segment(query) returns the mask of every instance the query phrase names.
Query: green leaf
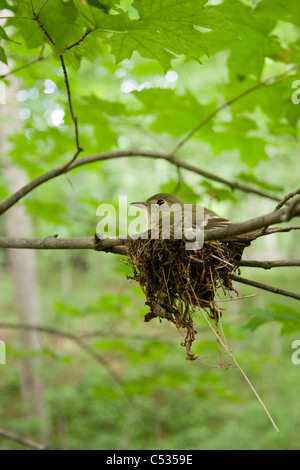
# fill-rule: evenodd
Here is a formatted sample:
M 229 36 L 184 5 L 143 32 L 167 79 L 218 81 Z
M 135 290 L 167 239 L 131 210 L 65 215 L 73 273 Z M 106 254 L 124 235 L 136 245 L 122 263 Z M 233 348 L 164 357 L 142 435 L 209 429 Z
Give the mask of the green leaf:
M 273 18 L 276 20 L 280 19 L 282 21 L 289 22 L 297 26 L 300 26 L 300 15 L 299 2 L 294 0 L 263 0 L 256 6 L 255 13 L 259 16 L 269 16 L 269 18 Z
M 266 147 L 267 143 L 264 138 L 256 137 L 253 133 L 256 129 L 256 123 L 252 120 L 244 117 L 240 117 L 225 124 L 219 125 L 219 127 L 214 129 L 209 127 L 205 127 L 205 132 L 200 133 L 199 138 L 209 143 L 211 146 L 215 154 L 218 155 L 225 151 L 239 151 L 240 159 L 250 167 L 254 167 L 262 160 L 268 160 L 269 156 L 266 152 Z
M 251 42 L 251 47 L 248 47 L 248 41 L 241 39 L 236 42 L 228 61 L 228 64 L 231 71 L 238 75 L 246 76 L 252 74 L 258 77 L 260 76 L 264 65 L 264 47 L 263 43 L 260 39 Z
M 280 322 L 283 326 L 282 330 L 282 334 L 289 333 L 293 331 L 300 331 L 300 312 L 293 308 L 284 305 L 278 304 L 271 304 L 268 308 L 262 309 L 253 307 L 248 309 L 242 310 L 241 313 L 245 314 L 252 317 L 250 321 L 243 327 L 252 331 L 256 330 L 257 328 L 267 322 L 274 321 Z
M 172 0 L 154 0 L 150 2 L 147 0 L 135 0 L 132 5 L 138 11 L 141 22 L 158 21 L 162 24 L 169 25 L 172 23 L 194 25 L 219 31 L 227 31 L 234 32 L 235 30 L 232 24 L 222 15 L 211 9 L 205 9 L 204 6 L 207 2 L 206 0 L 183 0 L 175 2 Z
M 256 11 L 239 0 L 224 0 L 224 2 L 216 8 L 217 11 L 222 13 L 233 24 L 237 31 L 238 35 L 244 39 L 252 39 L 261 36 L 265 37 L 272 31 L 276 23 L 275 19 L 267 13 L 258 16 Z M 264 4 L 265 0 L 263 0 Z
M 26 45 L 29 49 L 38 47 L 42 45 L 48 41 L 45 35 L 42 31 L 37 22 L 32 19 L 32 14 L 29 2 L 18 2 L 17 7 L 15 10 L 15 14 L 16 18 L 12 18 L 9 22 L 18 28 L 18 31 L 24 41 Z
M 154 37 L 152 31 L 129 31 L 122 34 L 115 34 L 105 42 L 111 46 L 111 51 L 115 58 L 117 64 L 126 59 L 130 59 L 134 51 L 137 50 L 142 57 L 153 59 L 160 63 L 165 71 L 166 71 L 170 68 L 171 60 L 175 56 L 165 49 L 163 38 L 158 35 Z
M 110 387 L 103 385 L 99 385 L 93 389 L 93 396 L 97 399 L 109 398 L 110 400 L 113 399 L 118 399 L 122 396 L 122 392 L 118 389 L 115 390 L 111 387 Z
M 7 41 L 13 42 L 17 44 L 21 44 L 13 40 L 8 37 L 4 28 L 0 26 L 0 39 L 3 39 Z
M 189 92 L 182 96 L 175 94 L 173 90 L 167 89 L 160 89 L 155 88 L 151 89 L 145 89 L 139 92 L 134 92 L 135 97 L 143 104 L 143 108 L 137 112 L 154 116 L 155 119 L 151 126 L 152 131 L 159 133 L 166 132 L 173 136 L 179 136 L 188 132 L 196 126 L 213 110 L 213 105 L 201 105 L 193 94 Z
M 49 35 L 55 43 L 55 47 L 58 52 L 62 52 L 67 47 L 78 41 L 83 35 L 83 28 L 86 24 L 85 20 L 79 16 L 77 9 L 72 0 L 65 2 L 58 2 L 55 0 L 49 0 L 46 4 L 43 0 L 44 7 L 41 7 L 41 11 L 39 15 L 39 19 L 42 24 Z M 34 2 L 39 4 L 40 2 Z
M 80 308 L 79 308 L 76 306 L 64 303 L 60 301 L 56 301 L 58 302 L 55 302 L 54 307 L 55 311 L 56 311 L 62 314 L 66 314 L 72 316 L 78 316 L 82 313 Z
M 270 57 L 275 59 L 282 55 L 286 54 L 286 52 L 275 37 L 271 34 L 278 20 L 266 13 L 258 15 L 256 11 L 238 0 L 226 0 L 216 8 L 217 12 L 221 12 L 234 26 L 237 32 L 236 37 L 231 35 L 221 34 L 217 32 L 210 33 L 207 37 L 208 46 L 215 52 L 226 49 L 230 51 L 228 63 L 232 77 L 233 76 L 243 77 L 253 75 L 260 78 L 265 62 L 265 57 Z
M 208 50 L 204 35 L 194 26 L 207 28 L 219 31 L 233 32 L 235 28 L 220 14 L 204 8 L 205 1 L 191 0 L 192 1 L 183 0 L 175 2 L 171 0 L 157 0 L 150 2 L 143 0 L 136 0 L 133 4 L 139 15 L 139 20 L 130 20 L 127 14 L 115 15 L 101 22 L 100 28 L 116 29 L 124 34 L 115 34 L 107 40 L 111 47 L 117 63 L 126 58 L 130 59 L 136 49 L 142 56 L 157 60 L 163 66 L 164 70 L 168 70 L 173 55 L 184 55 L 189 59 L 199 60 L 204 54 L 208 54 Z
M 72 45 L 77 44 L 84 35 L 88 28 L 95 28 L 104 33 L 111 32 L 111 36 L 105 40 L 110 45 L 118 63 L 125 59 L 130 59 L 135 50 L 143 57 L 153 59 L 160 63 L 166 72 L 170 67 L 171 59 L 176 56 L 183 55 L 187 58 L 199 61 L 204 54 L 208 55 L 208 48 L 205 40 L 205 36 L 198 28 L 202 28 L 229 33 L 234 33 L 234 27 L 224 16 L 210 7 L 206 9 L 204 0 L 182 0 L 175 3 L 171 0 L 156 0 L 150 3 L 145 0 L 136 0 L 133 5 L 139 15 L 139 19 L 130 19 L 126 12 L 109 14 L 110 9 L 117 2 L 111 1 L 98 2 L 94 0 L 88 3 L 77 0 L 70 0 L 66 2 L 57 2 L 57 0 L 34 0 L 33 4 L 34 10 L 38 16 L 38 21 L 30 21 L 31 24 L 24 26 L 24 21 L 18 23 L 21 34 L 29 47 L 36 47 L 46 42 L 55 43 L 55 49 L 59 54 Z M 19 6 L 15 15 L 33 17 L 28 4 Z M 76 54 L 72 49 L 74 67 L 78 68 L 83 52 Z
M 209 195 L 211 197 L 220 202 L 222 201 L 226 201 L 230 200 L 235 203 L 239 202 L 238 201 L 237 197 L 233 194 L 233 192 L 229 189 L 224 188 L 212 183 L 212 182 L 205 180 L 201 182 L 201 186 L 206 189 L 205 190 L 205 194 Z
M 300 330 L 300 310 L 285 305 L 274 303 L 269 306 L 282 324 L 281 334 L 288 334 Z
M 46 221 L 59 225 L 60 224 L 69 224 L 66 220 L 66 210 L 65 206 L 59 202 L 45 201 L 41 201 L 37 199 L 33 199 L 31 200 L 26 200 L 25 204 L 28 212 L 38 217 L 40 217 Z
M 192 203 L 198 203 L 199 201 L 199 195 L 194 193 L 195 188 L 194 188 L 188 185 L 185 181 L 181 181 L 181 183 L 176 194 L 177 197 L 184 201 L 188 201 Z M 169 182 L 161 186 L 161 192 L 166 193 L 174 193 L 174 189 L 178 186 L 178 182 L 173 179 L 168 181 Z
M 110 8 L 114 7 L 116 3 L 118 3 L 117 1 L 113 0 L 87 0 L 87 3 L 90 5 L 103 10 L 106 12 L 108 12 Z
M 4 50 L 0 45 L 0 62 L 2 62 L 7 65 L 8 65 L 7 58 Z
M 82 136 L 82 144 L 86 151 L 92 143 L 90 150 L 92 152 L 96 150 L 106 151 L 111 149 L 113 145 L 117 144 L 118 133 L 113 129 L 109 117 L 116 117 L 125 114 L 126 108 L 121 103 L 111 102 L 99 99 L 96 95 L 92 95 L 87 97 L 83 97 L 78 103 L 76 107 L 78 120 L 81 126 L 88 125 L 93 128 L 94 142 L 91 142 L 89 136 L 85 143 L 85 135 Z M 66 116 L 66 122 L 71 124 L 71 120 L 70 116 Z
M 10 40 L 9 39 L 9 38 L 6 33 L 3 27 L 1 25 L 0 27 L 0 39 Z
M 263 181 L 255 176 L 253 173 L 248 173 L 242 172 L 237 175 L 238 179 L 243 181 L 247 183 L 253 183 L 260 187 L 261 188 L 268 191 L 274 191 L 283 192 L 283 187 L 272 184 L 270 181 Z
M 106 42 L 111 45 L 112 53 L 115 55 L 117 64 L 124 59 L 130 59 L 135 50 L 139 52 L 142 57 L 154 59 L 160 63 L 166 72 L 170 67 L 171 59 L 178 55 L 184 55 L 190 59 L 198 60 L 205 53 L 209 53 L 201 32 L 194 29 L 192 25 L 176 22 L 170 22 L 154 20 L 149 21 L 135 20 L 128 20 L 127 13 L 123 15 L 115 15 L 113 23 L 110 19 L 102 23 L 102 28 L 106 26 L 116 29 L 124 33 L 113 34 Z

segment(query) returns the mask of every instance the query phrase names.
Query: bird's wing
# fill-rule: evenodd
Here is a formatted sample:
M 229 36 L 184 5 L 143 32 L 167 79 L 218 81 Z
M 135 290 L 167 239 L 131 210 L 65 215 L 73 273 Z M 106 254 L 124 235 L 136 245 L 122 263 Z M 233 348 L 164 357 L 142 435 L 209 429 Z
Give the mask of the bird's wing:
M 204 226 L 204 230 L 208 230 L 225 226 L 229 225 L 232 223 L 227 219 L 223 218 L 214 213 L 210 212 L 211 213 L 205 214 Z

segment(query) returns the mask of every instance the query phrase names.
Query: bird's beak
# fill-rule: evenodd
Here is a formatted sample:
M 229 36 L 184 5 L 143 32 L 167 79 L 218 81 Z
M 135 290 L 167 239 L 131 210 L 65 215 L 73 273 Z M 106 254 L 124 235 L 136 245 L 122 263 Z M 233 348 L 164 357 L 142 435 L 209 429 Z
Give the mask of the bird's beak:
M 145 210 L 146 209 L 146 205 L 145 202 L 133 202 L 129 204 L 140 208 L 141 208 Z

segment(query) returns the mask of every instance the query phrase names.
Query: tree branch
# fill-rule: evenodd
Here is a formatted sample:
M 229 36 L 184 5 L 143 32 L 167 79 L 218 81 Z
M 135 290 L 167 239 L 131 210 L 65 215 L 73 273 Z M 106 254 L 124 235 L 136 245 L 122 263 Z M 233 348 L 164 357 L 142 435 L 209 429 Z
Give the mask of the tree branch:
M 83 250 L 87 249 L 92 250 L 108 252 L 119 254 L 126 254 L 124 244 L 124 240 L 116 238 L 107 238 L 104 240 L 95 241 L 94 237 L 64 238 L 50 237 L 44 238 L 16 238 L 0 237 L 0 248 L 12 249 L 10 248 L 19 249 L 53 250 L 72 250 L 76 249 Z
M 119 386 L 123 386 L 123 381 L 119 374 L 113 370 L 106 358 L 105 358 L 97 352 L 85 342 L 82 338 L 75 335 L 56 328 L 37 325 L 21 324 L 13 324 L 5 322 L 0 322 L 0 328 L 3 328 L 17 330 L 37 331 L 65 338 L 71 341 L 77 345 L 77 346 L 85 351 L 99 363 L 103 367 L 104 367 L 108 374 Z M 128 395 L 124 392 L 126 396 Z
M 274 212 L 278 210 L 286 204 L 287 204 L 287 202 L 295 196 L 299 194 L 300 194 L 300 188 L 296 190 L 292 192 L 291 192 L 284 197 L 277 205 L 274 210 Z M 263 229 L 261 233 L 261 235 L 264 235 L 266 232 L 268 228 L 268 225 L 266 225 Z M 294 207 L 294 205 L 292 204 L 289 210 L 292 212 Z
M 70 111 L 71 117 L 73 121 L 75 130 L 76 151 L 71 161 L 65 167 L 69 167 L 77 157 L 83 150 L 79 143 L 79 133 L 77 119 L 74 114 L 71 94 L 67 70 L 64 59 L 62 53 L 59 57 L 62 66 L 68 98 L 69 109 Z M 53 46 L 56 46 L 54 41 L 44 26 L 39 19 L 39 15 L 41 11 L 43 6 L 38 14 L 36 14 L 33 7 L 31 3 L 33 15 L 33 18 L 37 23 L 41 29 Z M 84 37 L 90 32 L 92 31 L 88 31 Z M 82 41 L 80 39 L 78 43 Z
M 267 235 L 278 233 L 284 233 L 289 232 L 295 230 L 300 230 L 300 226 L 289 226 L 287 227 L 283 227 L 267 229 L 267 230 L 258 234 L 256 238 L 258 238 L 262 236 Z
M 96 29 L 94 28 L 89 27 L 84 35 L 77 41 L 74 44 L 70 44 L 72 45 L 66 47 L 65 49 L 66 51 L 69 50 L 74 47 L 78 45 L 82 42 L 83 42 L 86 37 L 92 32 Z
M 73 157 L 70 162 L 66 165 L 66 169 L 67 168 L 74 162 L 77 157 L 83 150 L 79 143 L 79 132 L 77 118 L 74 114 L 72 102 L 71 92 L 68 77 L 67 71 L 63 55 L 60 55 L 60 60 L 62 67 L 64 75 L 65 82 L 68 98 L 69 108 L 72 120 L 73 120 L 75 131 L 76 151 Z
M 239 100 L 255 91 L 260 88 L 268 85 L 271 83 L 272 85 L 276 84 L 276 80 L 281 77 L 286 75 L 300 68 L 300 64 L 297 64 L 284 71 L 273 76 L 269 77 L 262 81 L 261 81 L 238 95 L 224 103 L 224 104 L 217 108 L 209 115 L 204 119 L 193 129 L 177 144 L 173 150 L 173 154 L 177 152 L 189 139 L 217 115 L 221 111 L 226 108 L 230 106 Z
M 257 230 L 265 226 L 289 221 L 291 217 L 300 216 L 300 198 L 297 199 L 297 204 L 294 209 L 293 213 L 290 212 L 290 207 L 278 210 L 260 217 L 255 218 L 241 223 L 228 225 L 228 226 L 216 229 L 210 230 L 205 232 L 205 241 L 214 240 L 220 240 L 229 238 L 234 237 L 238 235 L 242 235 L 251 239 L 251 237 L 255 238 L 262 235 L 254 232 Z M 275 233 L 273 228 L 270 232 L 266 230 L 266 234 Z
M 163 159 L 180 168 L 190 171 L 228 186 L 233 190 L 237 189 L 245 192 L 250 193 L 276 201 L 280 201 L 280 198 L 268 193 L 249 186 L 244 185 L 221 178 L 213 174 L 197 168 L 177 158 L 172 155 L 144 150 L 126 150 L 122 151 L 116 151 L 97 154 L 77 159 L 71 163 L 53 169 L 41 175 L 30 182 L 0 204 L 0 215 L 7 211 L 11 207 L 37 187 L 46 182 L 58 176 L 66 173 L 74 169 L 87 164 L 113 159 L 129 157 L 142 157 L 158 159 Z
M 39 444 L 30 440 L 22 438 L 10 432 L 8 432 L 2 429 L 0 429 L 0 436 L 18 443 L 26 447 L 27 448 L 34 450 L 49 450 L 49 448 L 43 444 Z
M 289 200 L 295 196 L 299 194 L 300 194 L 300 188 L 299 188 L 294 191 L 291 192 L 284 197 L 277 205 L 275 209 L 276 210 L 277 210 L 284 206 L 288 201 Z
M 36 249 L 92 249 L 98 251 L 110 252 L 119 254 L 126 255 L 125 238 L 116 238 L 101 237 L 97 234 L 93 237 L 69 238 L 60 239 L 55 235 L 43 239 L 35 238 L 14 238 L 0 237 L 0 247 L 5 248 Z M 248 235 L 255 230 L 270 224 L 287 221 L 289 217 L 300 215 L 300 197 L 299 199 L 292 214 L 289 207 L 281 209 L 266 215 L 238 224 L 233 224 L 222 228 L 211 230 L 205 232 L 205 241 L 214 240 L 224 240 L 244 234 L 240 239 L 256 239 L 255 235 Z M 231 275 L 232 279 L 238 282 L 246 284 L 278 294 L 300 300 L 300 295 L 254 281 L 243 278 L 239 276 Z M 263 267 L 266 269 L 277 266 L 298 266 L 300 261 L 293 261 L 289 262 L 283 261 L 275 262 L 267 261 L 263 262 L 251 261 L 242 261 L 240 265 L 243 266 Z M 275 229 L 267 229 L 266 236 L 269 232 L 274 233 Z M 287 231 L 293 229 L 293 227 L 287 227 Z M 294 229 L 300 229 L 297 225 Z M 87 344 L 84 348 L 90 348 Z M 77 342 L 81 339 L 76 338 Z M 257 236 L 262 236 L 261 233 Z
M 57 235 L 44 238 L 16 238 L 0 237 L 0 248 L 38 249 L 92 249 L 98 251 L 103 251 L 121 254 L 126 254 L 125 243 L 124 237 L 120 238 L 116 237 L 106 237 L 100 238 L 97 234 L 93 237 L 63 238 L 58 238 Z M 270 225 L 288 221 L 290 217 L 300 216 L 300 198 L 298 198 L 298 202 L 295 208 L 296 210 L 291 215 L 289 207 L 284 208 L 270 213 L 241 223 L 228 225 L 220 228 L 204 231 L 204 241 L 219 240 L 229 240 L 236 237 L 247 240 L 252 240 L 263 235 L 257 230 L 268 224 Z M 299 225 L 294 227 L 273 228 L 266 231 L 265 235 L 281 232 L 300 229 Z
M 47 59 L 49 57 L 45 57 L 40 55 L 35 59 L 30 62 L 20 66 L 6 73 L 7 74 L 0 75 L 0 79 L 4 79 L 9 76 L 22 70 L 36 63 Z
M 38 16 L 34 11 L 33 6 L 32 8 L 33 16 L 33 20 L 36 21 L 39 26 L 45 35 L 53 46 L 55 46 L 55 42 L 54 41 L 48 33 L 44 26 L 40 21 Z
M 300 300 L 300 295 L 292 292 L 287 291 L 271 286 L 255 281 L 243 278 L 243 277 L 238 276 L 231 274 L 230 276 L 232 280 L 264 290 L 285 296 L 299 300 Z
M 242 267 L 253 267 L 267 269 L 271 269 L 275 267 L 296 267 L 300 266 L 300 260 L 284 260 L 268 261 L 246 260 L 241 260 L 240 264 L 238 264 Z

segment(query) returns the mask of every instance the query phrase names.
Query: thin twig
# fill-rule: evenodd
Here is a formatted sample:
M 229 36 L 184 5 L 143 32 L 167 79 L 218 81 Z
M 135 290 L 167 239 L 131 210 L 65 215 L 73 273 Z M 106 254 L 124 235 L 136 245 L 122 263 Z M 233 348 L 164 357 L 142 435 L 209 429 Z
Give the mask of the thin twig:
M 286 195 L 277 205 L 274 210 L 275 211 L 279 210 L 282 207 L 292 198 L 297 195 L 300 194 L 300 188 L 298 188 L 298 189 Z M 263 234 L 261 235 L 265 234 L 268 228 L 268 225 L 264 227 L 261 233 Z M 291 211 L 293 208 L 292 206 L 292 208 Z
M 54 41 L 49 34 L 44 26 L 40 21 L 38 16 L 33 10 L 33 18 L 37 23 L 47 38 L 53 46 L 55 46 L 55 42 Z
M 89 34 L 95 30 L 95 27 L 94 29 L 90 27 L 89 27 L 84 35 L 77 41 L 75 43 L 71 45 L 66 47 L 65 50 L 69 50 L 74 47 L 79 45 L 80 43 L 84 41 L 84 40 Z
M 32 61 L 7 72 L 6 74 L 0 75 L 0 79 L 4 79 L 11 75 L 16 73 L 36 63 L 47 59 L 49 57 L 40 56 L 38 57 Z
M 284 205 L 288 202 L 287 201 L 294 197 L 296 195 L 300 194 L 300 188 L 299 188 L 292 192 L 291 192 L 284 197 L 278 204 L 275 209 L 276 210 L 280 209 Z
M 3 19 L 8 19 L 12 20 L 19 19 L 34 20 L 34 19 L 28 16 L 0 16 L 0 20 Z
M 262 81 L 261 81 L 248 89 L 239 94 L 216 109 L 204 119 L 193 129 L 181 140 L 179 142 L 175 147 L 172 152 L 173 154 L 177 152 L 189 139 L 210 121 L 221 111 L 227 107 L 231 106 L 233 104 L 244 97 L 250 94 L 258 89 L 267 85 L 271 82 L 276 82 L 277 79 L 288 74 L 289 73 L 294 71 L 300 68 L 300 64 L 297 64 L 284 71 L 273 76 L 269 77 Z
M 230 351 L 229 350 L 226 337 L 224 333 L 224 332 L 221 319 L 221 315 L 216 292 L 215 284 L 212 273 L 211 266 L 209 266 L 210 275 L 213 288 L 214 296 L 214 300 L 216 304 L 218 317 L 217 320 L 217 324 L 219 324 L 221 329 L 221 332 L 223 337 L 224 343 L 226 347 L 226 351 Z M 223 361 L 224 361 L 221 353 L 221 345 L 220 341 L 218 341 L 219 336 L 217 333 L 217 340 L 220 347 L 220 353 L 221 365 L 225 365 Z M 231 353 L 229 356 L 231 363 L 231 364 L 234 369 L 234 362 L 233 364 Z
M 177 172 L 177 181 L 176 185 L 173 190 L 172 193 L 172 194 L 176 195 L 180 189 L 182 184 L 182 179 L 181 168 L 178 166 L 176 166 Z
M 75 160 L 77 157 L 83 150 L 79 143 L 79 132 L 77 118 L 74 113 L 73 109 L 71 93 L 68 77 L 68 75 L 63 55 L 60 55 L 60 59 L 64 75 L 65 83 L 67 91 L 69 107 L 70 112 L 74 125 L 75 131 L 76 151 L 73 157 L 70 162 L 66 165 L 66 168 L 70 166 Z
M 293 215 L 297 213 L 299 207 L 300 210 L 300 198 L 296 198 L 293 202 L 292 201 L 288 208 L 287 216 L 287 220 L 288 220 L 293 217 Z
M 75 131 L 76 151 L 73 157 L 64 167 L 67 168 L 75 161 L 77 157 L 83 150 L 79 143 L 79 134 L 77 118 L 74 113 L 73 109 L 71 93 L 68 77 L 67 69 L 65 63 L 63 55 L 62 54 L 59 56 L 63 71 L 68 98 L 69 109 L 74 125 Z M 55 42 L 41 22 L 38 15 L 34 10 L 32 2 L 31 4 L 32 6 L 33 18 L 37 23 L 53 46 L 55 46 Z
M 253 295 L 248 295 L 239 297 L 235 297 L 228 299 L 219 299 L 214 302 L 227 302 L 238 301 L 250 298 L 256 297 L 259 295 L 257 294 L 251 294 Z
M 271 225 L 289 221 L 289 217 L 300 216 L 300 206 L 297 205 L 292 214 L 290 214 L 289 207 L 281 209 L 277 211 L 240 223 L 227 225 L 226 227 L 208 230 L 204 232 L 204 237 L 205 241 L 215 240 L 234 239 L 239 235 L 241 240 L 243 239 L 252 241 L 262 235 L 259 230 L 266 225 Z M 275 229 L 271 230 L 265 234 L 276 233 Z M 284 229 L 279 231 L 285 231 Z
M 204 359 L 197 357 L 196 357 L 192 360 L 195 360 L 201 364 L 207 367 L 218 368 L 224 369 L 224 366 L 219 364 L 210 364 L 202 360 Z M 215 357 L 216 355 L 212 356 L 211 357 Z M 210 356 L 208 356 L 209 359 Z
M 232 280 L 248 285 L 264 290 L 277 294 L 296 299 L 296 300 L 300 300 L 300 295 L 295 293 L 291 292 L 271 286 L 255 281 L 231 274 L 230 276 Z
M 62 337 L 67 339 L 75 343 L 79 347 L 84 350 L 92 357 L 102 366 L 118 385 L 122 387 L 123 383 L 122 379 L 117 372 L 115 372 L 106 359 L 98 353 L 92 348 L 81 338 L 77 336 L 59 329 L 51 327 L 47 327 L 38 325 L 20 324 L 13 324 L 5 322 L 0 322 L 0 328 L 31 331 L 37 331 L 45 333 Z
M 48 450 L 50 449 L 46 446 L 21 437 L 14 434 L 3 429 L 0 429 L 0 436 L 18 443 L 27 448 L 34 450 Z
M 194 295 L 198 304 L 199 309 L 202 316 L 205 320 L 212 331 L 231 358 L 232 360 L 240 371 L 248 384 L 252 390 L 256 397 L 266 413 L 273 426 L 277 433 L 279 430 L 270 414 L 265 405 L 260 397 L 249 379 L 241 367 L 228 348 L 224 343 L 211 324 L 200 306 L 197 298 L 195 294 Z
M 290 226 L 286 227 L 282 227 L 272 228 L 266 230 L 265 233 L 262 233 L 258 234 L 256 238 L 258 238 L 265 235 L 269 235 L 279 233 L 285 233 L 287 232 L 300 230 L 300 226 Z
M 241 260 L 239 266 L 244 267 L 249 267 L 262 268 L 267 270 L 270 269 L 277 267 L 299 267 L 300 265 L 300 260 L 279 260 L 269 261 L 247 260 Z

